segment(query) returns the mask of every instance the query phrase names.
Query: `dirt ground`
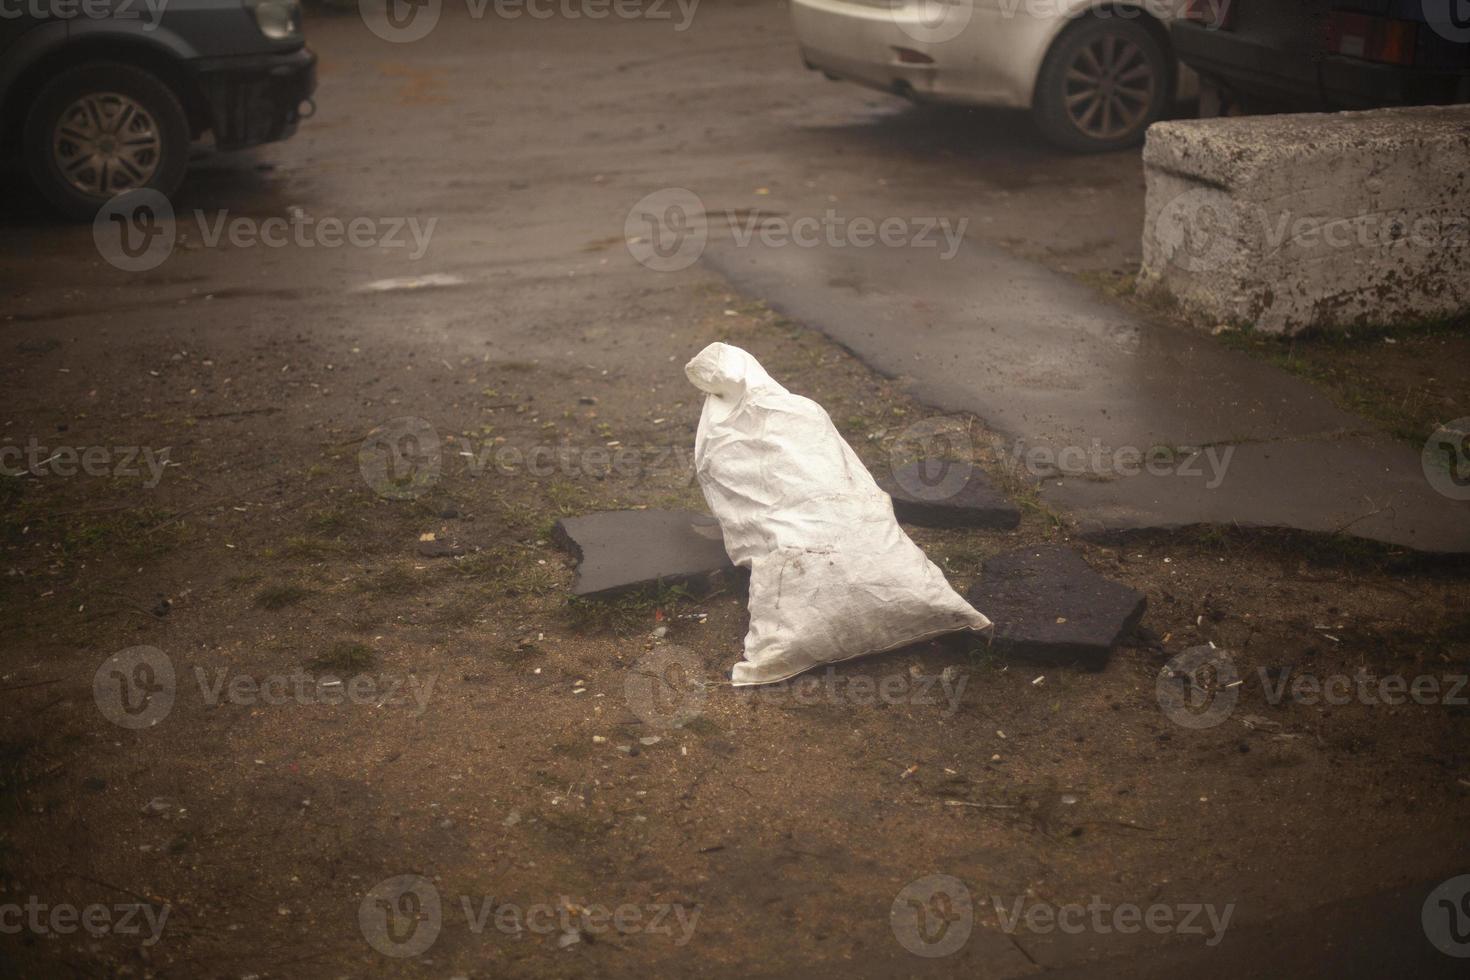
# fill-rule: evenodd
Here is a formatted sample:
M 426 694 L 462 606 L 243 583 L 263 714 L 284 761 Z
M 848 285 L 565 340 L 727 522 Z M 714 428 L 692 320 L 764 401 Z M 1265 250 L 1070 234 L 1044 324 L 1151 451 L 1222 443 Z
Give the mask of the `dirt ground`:
M 717 206 L 818 209 L 831 197 L 864 213 L 970 214 L 975 233 L 1100 282 L 1135 265 L 1142 179 L 1136 156 L 1055 156 L 1015 116 L 918 110 L 802 71 L 779 5 L 711 2 L 687 33 L 649 23 L 447 21 L 419 45 L 385 45 L 352 17 L 312 18 L 307 33 L 323 58 L 319 112 L 290 143 L 203 162 L 184 190 L 180 214 L 439 217 L 431 247 L 417 262 L 392 249 L 212 247 L 190 232 L 160 268 L 130 275 L 100 261 L 87 228 L 68 227 L 12 201 L 3 239 L 5 447 L 109 447 L 103 473 L 0 478 L 5 722 L 0 749 L 0 902 L 168 908 L 158 940 L 118 930 L 0 934 L 0 967 L 13 975 L 328 976 L 970 975 L 1006 978 L 1200 939 L 1194 936 L 1006 932 L 992 901 L 1233 904 L 1235 929 L 1470 868 L 1470 689 L 1455 703 L 1271 703 L 1271 684 L 1292 677 L 1462 677 L 1470 672 L 1470 589 L 1465 566 L 1333 541 L 1225 532 L 1082 542 L 1017 484 L 1025 516 L 1016 532 L 911 530 L 961 590 L 988 556 L 1026 542 L 1069 541 L 1099 571 L 1148 595 L 1145 623 L 1100 672 L 1008 661 L 978 642 L 941 641 L 839 666 L 823 691 L 762 698 L 727 686 L 747 620 L 738 583 L 707 596 L 672 591 L 605 604 L 568 602 L 572 563 L 549 539 L 556 518 L 621 507 L 704 507 L 687 467 L 700 403 L 681 366 L 715 339 L 747 347 L 787 386 L 822 403 L 870 468 L 886 467 L 896 435 L 927 412 L 830 342 L 694 268 L 662 275 L 638 265 L 623 246 L 625 213 L 646 192 L 684 185 Z M 948 958 L 913 956 L 890 928 L 890 909 L 907 883 L 934 873 L 959 877 L 976 896 L 974 934 Z M 1161 712 L 1155 685 L 1168 659 L 1207 641 L 1230 653 L 1243 679 L 1234 713 L 1215 727 L 1188 728 Z M 418 955 L 385 955 L 362 920 L 376 886 L 399 875 L 423 875 L 443 902 L 436 941 Z M 364 440 L 404 416 L 426 420 L 440 439 L 440 472 L 406 500 L 378 494 Z M 690 650 L 708 686 L 685 725 L 659 725 L 628 681 L 652 650 Z M 140 646 L 160 650 L 177 676 L 167 713 L 138 730 L 111 722 L 103 706 L 161 676 L 101 670 L 110 656 Z M 479 911 L 635 906 L 639 928 L 508 928 Z M 362 292 L 370 281 L 434 273 L 458 279 L 438 287 Z M 1405 338 L 1419 371 L 1447 367 L 1432 341 Z M 274 699 L 253 686 L 301 676 L 304 693 Z M 537 446 L 573 460 L 528 471 Z M 587 452 L 623 450 L 631 464 L 606 468 Z M 885 702 L 862 695 L 854 679 L 900 692 Z M 958 694 L 919 686 L 947 669 Z M 1443 417 L 1470 413 L 1451 385 Z

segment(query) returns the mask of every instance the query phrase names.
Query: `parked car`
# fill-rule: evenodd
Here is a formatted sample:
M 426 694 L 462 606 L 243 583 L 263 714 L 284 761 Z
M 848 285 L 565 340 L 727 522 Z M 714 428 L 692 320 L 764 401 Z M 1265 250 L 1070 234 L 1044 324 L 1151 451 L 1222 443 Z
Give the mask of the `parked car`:
M 37 189 L 64 213 L 86 220 L 114 195 L 142 187 L 172 195 L 185 173 L 191 141 L 209 133 L 218 149 L 235 149 L 289 137 L 309 107 L 315 84 L 315 56 L 304 44 L 298 0 L 107 0 L 103 3 L 28 3 L 0 20 L 0 130 L 4 145 L 19 152 Z
M 1181 80 L 1167 27 L 1187 0 L 844 0 L 791 0 L 792 18 L 807 67 L 919 101 L 1030 108 L 1041 131 L 1058 145 L 1076 151 L 1111 151 L 1140 143 L 1148 126 L 1166 114 L 1183 82 L 1192 86 L 1192 78 Z
M 1172 26 L 1173 42 L 1181 60 L 1199 73 L 1207 87 L 1220 90 L 1224 103 L 1248 111 L 1331 111 L 1409 105 L 1470 102 L 1470 4 L 1459 0 L 1270 0 L 1196 0 Z

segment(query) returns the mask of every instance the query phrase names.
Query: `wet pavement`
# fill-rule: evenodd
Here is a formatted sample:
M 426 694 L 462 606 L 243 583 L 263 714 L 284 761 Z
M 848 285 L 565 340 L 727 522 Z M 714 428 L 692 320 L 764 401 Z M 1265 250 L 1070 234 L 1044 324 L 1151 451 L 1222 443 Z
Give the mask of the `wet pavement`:
M 1438 493 L 1426 478 L 1420 453 L 1377 431 L 1373 424 L 1337 407 L 1314 386 L 1261 361 L 1223 347 L 1214 339 L 1114 303 L 1074 280 L 983 243 L 964 244 L 946 261 L 938 251 L 767 247 L 754 239 L 744 247 L 722 241 L 706 253 L 707 261 L 743 290 L 793 318 L 819 328 L 884 374 L 901 379 L 916 398 L 943 411 L 973 413 L 1004 439 L 1006 454 L 1039 483 L 1042 498 L 1092 533 L 1211 525 L 1342 533 L 1431 553 L 1470 552 L 1470 525 L 1463 502 Z

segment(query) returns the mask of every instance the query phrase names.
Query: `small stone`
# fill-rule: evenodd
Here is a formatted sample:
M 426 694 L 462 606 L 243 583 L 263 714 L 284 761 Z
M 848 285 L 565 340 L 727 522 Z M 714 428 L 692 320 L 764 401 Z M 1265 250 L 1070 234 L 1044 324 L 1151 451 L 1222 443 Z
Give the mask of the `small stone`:
M 512 810 L 506 818 L 502 822 L 502 826 L 508 828 L 513 827 L 521 821 L 521 816 L 518 810 Z
M 166 812 L 170 806 L 169 801 L 163 797 L 154 797 L 140 809 L 142 813 L 150 815 L 157 815 Z

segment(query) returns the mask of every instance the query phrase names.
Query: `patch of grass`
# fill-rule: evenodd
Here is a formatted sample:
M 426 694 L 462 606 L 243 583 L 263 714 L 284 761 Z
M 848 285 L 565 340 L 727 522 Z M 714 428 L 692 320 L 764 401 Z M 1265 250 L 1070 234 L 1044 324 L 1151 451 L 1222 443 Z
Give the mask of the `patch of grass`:
M 505 569 L 502 578 L 505 583 L 501 593 L 507 597 L 530 596 L 542 596 L 552 594 L 560 589 L 560 581 L 553 566 L 536 564 L 532 562 L 524 562 L 517 566 L 511 566 Z
M 306 522 L 307 529 L 315 534 L 333 537 L 340 535 L 350 529 L 354 522 L 351 516 L 340 508 L 329 507 L 315 510 L 308 514 Z
M 293 584 L 273 584 L 265 587 L 256 593 L 254 602 L 257 607 L 273 611 L 282 609 L 300 602 L 312 594 L 309 590 Z
M 1132 272 L 1108 271 L 1083 271 L 1076 274 L 1078 279 L 1097 290 L 1116 298 L 1134 296 L 1137 288 L 1137 274 Z
M 1356 327 L 1346 331 L 1314 331 L 1287 337 L 1265 334 L 1248 329 L 1223 332 L 1219 338 L 1227 347 L 1262 358 L 1275 366 L 1323 388 L 1339 406 L 1378 423 L 1392 435 L 1419 447 L 1448 417 L 1464 410 L 1452 406 L 1458 373 L 1435 357 L 1434 351 L 1417 342 L 1438 337 L 1464 338 L 1470 330 L 1470 320 L 1457 318 L 1396 327 Z M 1435 392 L 1425 380 L 1437 374 L 1444 390 Z
M 45 487 L 28 493 L 21 479 L 6 477 L 0 484 L 0 542 L 48 549 L 48 558 L 59 558 L 62 563 L 84 562 L 105 557 L 137 562 L 157 558 L 173 550 L 189 536 L 189 527 L 174 520 L 172 512 L 155 508 L 116 509 L 105 506 L 68 512 L 57 512 L 55 498 L 45 494 Z
M 604 599 L 591 599 L 573 596 L 568 599 L 567 605 L 574 629 L 584 632 L 610 631 L 620 636 L 653 629 L 655 625 L 655 610 L 663 609 L 667 617 L 680 607 L 697 604 L 698 598 L 684 585 L 662 585 L 655 590 L 641 593 L 631 593 Z
M 308 536 L 292 536 L 287 538 L 282 547 L 274 553 L 283 558 L 304 561 L 322 561 L 339 554 L 344 550 L 341 543 Z
M 590 498 L 588 489 L 569 480 L 557 479 L 540 487 L 540 498 L 552 507 L 555 517 L 575 515 L 586 509 Z
M 497 579 L 509 559 L 508 553 L 500 548 L 487 548 L 465 555 L 447 567 L 460 576 L 472 579 Z
M 543 552 L 538 549 L 520 548 L 513 546 L 499 546 L 468 554 L 447 567 L 462 577 L 497 587 L 492 593 L 510 597 L 547 595 L 561 589 L 560 565 L 552 563 L 541 564 Z
M 1033 491 L 1030 495 L 1017 496 L 1016 502 L 1025 513 L 1035 514 L 1042 518 L 1050 529 L 1059 529 L 1065 527 L 1065 519 L 1056 511 L 1052 509 L 1040 500 L 1039 496 Z
M 463 627 L 471 625 L 485 609 L 487 605 L 485 597 L 477 592 L 472 592 L 455 596 L 441 606 L 437 611 L 437 618 L 446 624 Z
M 379 595 L 407 595 L 419 591 L 424 584 L 423 577 L 403 566 L 395 565 L 384 569 L 368 581 L 359 583 L 358 588 L 362 591 Z
M 335 642 L 325 651 L 308 662 L 308 666 L 317 670 L 329 670 L 347 674 L 357 674 L 372 668 L 378 663 L 378 657 L 370 647 L 358 641 L 339 640 Z

